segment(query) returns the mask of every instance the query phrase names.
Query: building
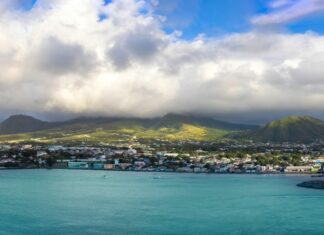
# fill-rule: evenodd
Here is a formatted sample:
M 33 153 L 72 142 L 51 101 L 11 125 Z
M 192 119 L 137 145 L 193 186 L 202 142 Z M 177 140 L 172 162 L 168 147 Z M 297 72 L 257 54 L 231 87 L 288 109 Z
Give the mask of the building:
M 68 168 L 73 169 L 85 169 L 89 168 L 88 163 L 86 162 L 75 162 L 69 161 L 68 164 Z
M 133 156 L 137 154 L 137 150 L 131 148 L 127 150 L 127 154 L 130 156 Z
M 315 163 L 319 164 L 323 164 L 324 162 L 324 157 L 323 156 L 319 157 L 312 161 Z
M 39 157 L 43 157 L 48 155 L 46 151 L 37 151 L 37 152 L 36 156 Z
M 121 163 L 120 162 L 119 167 L 124 170 L 133 165 L 129 163 Z
M 93 163 L 93 169 L 98 169 L 96 170 L 100 169 L 104 169 L 104 164 L 102 163 Z
M 166 157 L 178 157 L 179 155 L 179 153 L 164 153 L 163 155 Z
M 285 168 L 285 173 L 311 173 L 313 171 L 313 167 L 311 166 L 289 166 Z
M 52 168 L 63 169 L 68 168 L 68 163 L 67 161 L 63 161 L 59 160 L 57 161 L 53 164 Z
M 114 164 L 104 164 L 104 169 L 109 169 L 110 170 L 115 168 Z
M 146 163 L 143 161 L 135 161 L 134 164 L 136 167 L 145 167 Z

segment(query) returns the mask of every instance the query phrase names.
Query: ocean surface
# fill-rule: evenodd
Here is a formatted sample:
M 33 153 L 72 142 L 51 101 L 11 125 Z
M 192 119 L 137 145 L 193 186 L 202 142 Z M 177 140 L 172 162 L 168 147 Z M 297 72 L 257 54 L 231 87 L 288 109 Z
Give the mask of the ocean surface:
M 324 235 L 324 191 L 296 187 L 296 184 L 310 178 L 303 176 L 237 175 L 193 174 L 125 172 L 90 171 L 82 170 L 0 170 L 0 235 L 50 235 L 59 234 L 70 235 L 145 234 L 189 234 L 256 235 L 308 235 Z

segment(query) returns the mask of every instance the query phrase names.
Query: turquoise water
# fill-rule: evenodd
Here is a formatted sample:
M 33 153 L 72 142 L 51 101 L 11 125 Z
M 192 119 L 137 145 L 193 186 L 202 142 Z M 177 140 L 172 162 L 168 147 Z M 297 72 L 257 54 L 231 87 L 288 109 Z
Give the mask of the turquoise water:
M 293 234 L 308 235 L 324 233 L 324 191 L 295 187 L 296 184 L 308 178 L 304 177 L 251 175 L 223 175 L 156 173 L 90 171 L 66 170 L 12 170 L 8 171 L 0 171 L 0 235 L 32 235 L 73 234 L 77 235 L 96 234 L 225 234 L 252 235 L 256 234 L 283 235 Z

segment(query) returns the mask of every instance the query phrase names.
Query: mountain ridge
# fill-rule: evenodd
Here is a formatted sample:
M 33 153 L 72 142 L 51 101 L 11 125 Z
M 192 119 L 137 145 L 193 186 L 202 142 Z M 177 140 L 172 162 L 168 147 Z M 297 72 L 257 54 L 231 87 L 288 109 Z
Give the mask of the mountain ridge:
M 27 115 L 13 115 L 0 124 L 0 141 L 4 142 L 8 140 L 13 140 L 18 139 L 27 141 L 31 139 L 51 141 L 53 139 L 59 141 L 90 140 L 94 142 L 99 141 L 105 141 L 131 140 L 132 138 L 170 140 L 184 140 L 213 141 L 218 139 L 249 140 L 260 142 L 292 142 L 309 143 L 318 140 L 324 140 L 324 121 L 310 116 L 290 116 L 280 119 L 272 121 L 261 127 L 241 124 L 235 124 L 221 121 L 206 117 L 174 114 L 171 113 L 159 118 L 129 118 L 107 117 L 82 117 L 60 122 L 46 122 Z
M 137 123 L 145 127 L 150 128 L 157 129 L 165 127 L 175 127 L 177 128 L 183 124 L 187 124 L 227 130 L 248 130 L 257 128 L 257 126 L 232 123 L 216 120 L 212 118 L 183 115 L 170 113 L 158 118 L 130 118 L 108 117 L 79 117 L 65 121 L 55 122 L 49 122 L 40 120 L 28 115 L 24 115 L 20 114 L 11 116 L 2 122 L 0 124 L 0 134 L 15 134 L 39 131 L 66 126 L 79 125 L 106 125 L 114 123 L 123 123 L 127 126 L 130 123 Z

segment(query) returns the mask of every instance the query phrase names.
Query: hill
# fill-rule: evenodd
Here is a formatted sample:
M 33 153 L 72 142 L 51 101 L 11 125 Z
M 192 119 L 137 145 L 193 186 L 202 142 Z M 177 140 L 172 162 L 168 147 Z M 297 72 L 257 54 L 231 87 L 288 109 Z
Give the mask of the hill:
M 184 123 L 199 126 L 203 126 L 205 127 L 221 129 L 229 131 L 254 130 L 253 129 L 258 129 L 258 126 L 253 125 L 249 125 L 237 124 L 221 121 L 206 117 L 196 116 L 192 116 L 173 114 L 171 113 L 164 116 L 156 122 L 156 127 L 175 127 L 180 125 Z
M 0 133 L 3 134 L 13 134 L 18 133 L 31 132 L 41 130 L 43 130 L 52 126 L 52 124 L 47 122 L 42 121 L 30 116 L 24 115 L 14 115 L 3 121 L 0 125 Z
M 212 141 L 221 138 L 225 138 L 227 134 L 236 131 L 255 129 L 257 126 L 248 126 L 218 121 L 211 118 L 171 114 L 158 118 L 151 119 L 129 118 L 120 118 L 98 117 L 91 118 L 87 117 L 83 117 L 63 122 L 45 122 L 28 116 L 18 115 L 9 118 L 0 124 L 0 142 L 28 142 L 32 141 L 37 142 L 53 142 L 57 143 L 74 142 L 102 142 L 129 141 L 133 139 L 156 139 L 173 141 L 178 140 Z
M 319 139 L 324 140 L 324 121 L 308 116 L 290 116 L 288 117 L 270 122 L 263 127 L 249 134 L 251 138 L 259 141 L 266 142 L 292 142 L 309 143 Z

